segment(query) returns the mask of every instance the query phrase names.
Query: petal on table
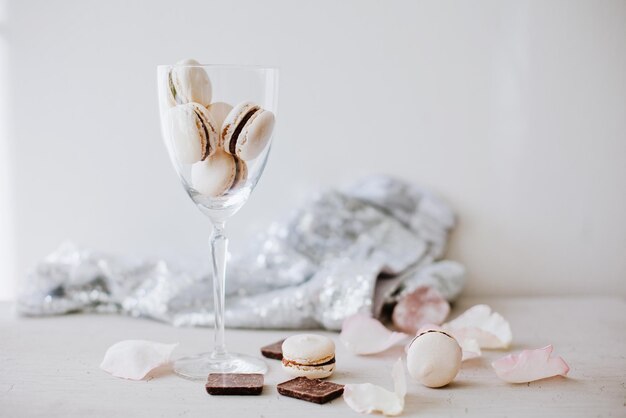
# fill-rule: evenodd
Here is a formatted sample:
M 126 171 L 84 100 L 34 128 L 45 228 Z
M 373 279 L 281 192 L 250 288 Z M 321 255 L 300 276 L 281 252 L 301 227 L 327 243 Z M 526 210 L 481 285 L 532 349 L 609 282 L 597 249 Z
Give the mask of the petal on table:
M 370 383 L 360 384 L 345 384 L 343 397 L 348 406 L 357 412 L 369 414 L 379 412 L 389 416 L 399 415 L 404 410 L 405 398 L 407 388 L 404 367 L 402 360 L 398 359 L 392 370 L 392 376 L 394 383 L 394 392 Z
M 125 340 L 117 343 L 110 347 L 106 352 L 100 368 L 114 376 L 134 380 L 141 380 L 151 371 L 156 368 L 165 364 L 169 363 L 171 354 L 178 344 L 167 344 L 143 340 Z
M 483 356 L 481 350 L 477 340 L 470 338 L 466 338 L 459 342 L 462 349 L 462 361 L 465 361 Z
M 447 300 L 445 300 L 437 290 L 429 286 L 420 286 L 402 298 L 395 306 L 392 317 L 394 325 L 399 329 L 410 334 L 415 334 L 419 328 L 427 324 L 442 324 L 447 317 L 450 311 L 450 306 Z
M 550 357 L 554 348 L 551 344 L 543 348 L 531 350 L 525 350 L 518 354 L 511 354 L 504 357 L 493 362 L 492 365 L 497 375 L 503 380 L 512 383 L 524 383 L 551 377 L 559 375 L 566 376 L 569 371 L 569 367 L 565 361 L 559 356 Z
M 478 343 L 480 348 L 495 349 L 508 348 L 512 341 L 512 334 L 509 323 L 498 312 L 492 312 L 492 309 L 487 305 L 474 305 L 454 320 L 442 325 L 443 329 L 453 334 L 458 341 L 462 341 L 466 339 L 475 339 Z
M 355 314 L 345 319 L 342 326 L 342 330 L 339 337 L 345 346 L 355 354 L 363 355 L 379 353 L 386 350 L 409 337 L 407 334 L 392 331 L 388 329 L 379 321 L 364 314 Z

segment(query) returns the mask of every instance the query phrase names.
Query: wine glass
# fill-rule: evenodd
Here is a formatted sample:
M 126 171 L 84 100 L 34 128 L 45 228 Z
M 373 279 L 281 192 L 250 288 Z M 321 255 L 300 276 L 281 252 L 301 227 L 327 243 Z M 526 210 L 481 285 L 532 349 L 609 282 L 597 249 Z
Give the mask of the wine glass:
M 210 240 L 213 279 L 215 331 L 213 351 L 179 359 L 173 363 L 175 372 L 185 378 L 205 380 L 210 373 L 265 373 L 268 367 L 262 359 L 227 351 L 224 336 L 224 316 L 227 240 L 225 233 L 226 221 L 242 207 L 255 187 L 263 171 L 269 154 L 277 102 L 278 70 L 274 68 L 253 66 L 201 65 L 192 59 L 173 65 L 159 65 L 157 69 L 161 131 L 172 163 L 192 201 L 210 219 L 213 228 Z

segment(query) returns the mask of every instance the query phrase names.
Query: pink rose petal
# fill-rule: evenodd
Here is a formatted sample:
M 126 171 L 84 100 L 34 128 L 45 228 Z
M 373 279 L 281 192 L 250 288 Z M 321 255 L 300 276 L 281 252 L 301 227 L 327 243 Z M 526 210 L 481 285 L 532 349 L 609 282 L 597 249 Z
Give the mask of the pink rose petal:
M 393 311 L 392 319 L 395 326 L 401 330 L 411 334 L 415 334 L 419 328 L 426 324 L 440 324 L 444 322 L 450 311 L 450 305 L 441 295 L 437 290 L 428 286 L 421 286 L 405 296 L 398 302 Z
M 497 312 L 492 312 L 492 309 L 486 305 L 475 305 L 453 320 L 447 323 L 442 326 L 444 330 L 453 334 L 457 340 L 462 341 L 466 339 L 475 339 L 478 343 L 480 348 L 493 349 L 508 348 L 512 341 L 512 335 L 509 323 Z
M 467 338 L 459 342 L 462 349 L 462 361 L 470 360 L 476 358 L 482 357 L 482 352 L 479 345 L 477 340 L 469 338 Z
M 100 368 L 116 377 L 124 378 L 134 380 L 140 380 L 147 376 L 148 373 L 160 366 L 169 363 L 171 354 L 178 344 L 165 344 L 151 341 L 141 340 L 124 340 L 115 344 L 108 349 L 100 366 Z
M 379 321 L 364 314 L 355 314 L 345 319 L 343 323 L 342 330 L 339 337 L 345 346 L 355 354 L 365 355 L 378 353 L 386 350 L 409 337 L 407 334 L 392 331 L 388 329 Z
M 403 411 L 405 403 L 405 399 L 407 388 L 404 367 L 402 360 L 398 359 L 392 369 L 392 377 L 394 384 L 394 392 L 370 383 L 360 384 L 348 384 L 344 386 L 344 390 L 343 397 L 348 406 L 357 412 L 370 414 L 376 412 L 380 412 L 388 416 L 392 416 L 399 415 Z
M 569 373 L 569 367 L 565 361 L 560 356 L 550 357 L 553 350 L 553 345 L 549 345 L 543 348 L 531 350 L 525 350 L 518 354 L 510 354 L 495 361 L 491 364 L 497 375 L 503 380 L 512 383 L 524 383 L 560 375 L 565 376 Z

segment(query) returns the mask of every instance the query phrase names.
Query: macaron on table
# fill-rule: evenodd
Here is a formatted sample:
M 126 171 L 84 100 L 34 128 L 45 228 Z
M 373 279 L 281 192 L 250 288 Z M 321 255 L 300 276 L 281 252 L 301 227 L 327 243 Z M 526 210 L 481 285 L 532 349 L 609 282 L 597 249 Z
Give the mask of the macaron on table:
M 315 334 L 300 334 L 289 337 L 282 343 L 282 366 L 284 371 L 295 377 L 306 377 L 312 379 L 325 378 L 330 376 L 333 372 L 335 368 L 335 347 L 334 343 L 330 338 Z
M 421 333 L 412 340 L 407 349 L 407 366 L 409 374 L 416 380 L 428 387 L 435 388 L 442 387 L 452 382 L 457 375 L 461 367 L 462 355 L 462 349 L 456 340 L 448 334 L 442 331 L 431 330 Z

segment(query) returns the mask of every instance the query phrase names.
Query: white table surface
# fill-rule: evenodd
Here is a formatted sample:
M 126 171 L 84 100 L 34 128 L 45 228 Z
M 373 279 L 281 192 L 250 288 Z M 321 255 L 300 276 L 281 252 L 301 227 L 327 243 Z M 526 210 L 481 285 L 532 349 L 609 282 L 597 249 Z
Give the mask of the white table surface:
M 174 356 L 190 354 L 206 349 L 210 344 L 213 333 L 207 329 L 179 329 L 152 321 L 111 315 L 73 315 L 49 318 L 18 318 L 11 305 L 3 302 L 0 306 L 0 417 L 40 416 L 50 417 L 131 416 L 268 417 L 343 417 L 358 416 L 340 398 L 324 405 L 318 405 L 278 395 L 275 385 L 287 379 L 276 360 L 267 360 L 270 366 L 262 396 L 234 397 L 209 396 L 205 391 L 203 383 L 188 381 L 167 373 L 145 381 L 129 381 L 112 377 L 98 368 L 106 348 L 120 340 L 137 338 L 181 343 Z M 505 298 L 465 298 L 456 305 L 453 315 L 476 303 L 488 303 L 510 321 L 514 336 L 514 350 L 541 347 L 551 343 L 571 366 L 569 378 L 556 377 L 528 384 L 510 385 L 498 379 L 488 364 L 505 353 L 495 351 L 486 352 L 483 358 L 466 362 L 455 382 L 446 388 L 430 389 L 410 381 L 404 416 L 445 416 L 482 417 L 501 416 L 626 417 L 626 300 L 619 298 Z M 391 388 L 390 368 L 403 351 L 399 347 L 382 354 L 366 357 L 356 357 L 345 350 L 334 333 L 326 333 L 337 342 L 337 370 L 331 380 L 340 383 L 370 382 Z M 227 330 L 227 340 L 231 349 L 257 355 L 259 347 L 294 333 L 290 331 Z

